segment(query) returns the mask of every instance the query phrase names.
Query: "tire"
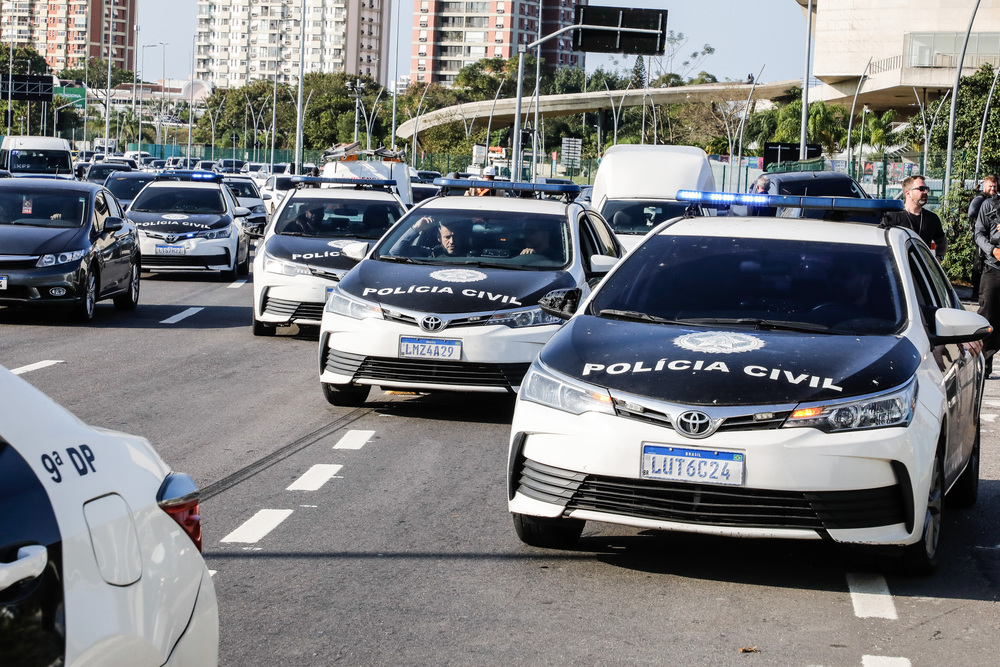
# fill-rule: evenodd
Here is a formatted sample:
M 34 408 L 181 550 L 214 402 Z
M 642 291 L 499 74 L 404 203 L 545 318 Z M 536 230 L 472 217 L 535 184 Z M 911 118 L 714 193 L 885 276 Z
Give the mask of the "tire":
M 363 405 L 368 398 L 370 387 L 365 385 L 360 386 L 352 385 L 339 385 L 328 383 L 321 383 L 324 396 L 328 402 L 332 405 L 343 407 L 359 407 Z
M 917 543 L 904 547 L 900 566 L 904 573 L 914 575 L 928 575 L 934 572 L 939 562 L 939 548 L 944 506 L 944 478 L 941 446 L 934 456 L 931 484 L 929 488 L 927 506 L 923 520 L 923 528 L 920 539 Z
M 977 502 L 980 473 L 980 430 L 978 425 L 971 455 L 966 468 L 958 478 L 946 497 L 949 506 L 959 508 L 970 508 Z
M 97 275 L 95 271 L 91 270 L 87 270 L 83 278 L 83 301 L 75 308 L 75 316 L 78 321 L 86 323 L 92 321 L 94 317 L 98 290 Z
M 252 330 L 254 336 L 265 336 L 269 337 L 276 335 L 276 327 L 268 325 L 256 319 L 256 317 L 252 315 Z
M 250 269 L 250 247 L 248 242 L 245 255 L 243 262 L 239 263 L 236 268 L 236 275 L 242 277 L 249 275 Z
M 512 513 L 515 531 L 522 542 L 530 546 L 557 549 L 569 549 L 576 545 L 585 525 L 585 521 L 577 519 L 538 517 L 516 513 Z
M 114 297 L 113 302 L 116 309 L 129 311 L 135 309 L 138 304 L 140 285 L 140 270 L 138 264 L 133 264 L 130 271 L 128 288 L 125 293 Z

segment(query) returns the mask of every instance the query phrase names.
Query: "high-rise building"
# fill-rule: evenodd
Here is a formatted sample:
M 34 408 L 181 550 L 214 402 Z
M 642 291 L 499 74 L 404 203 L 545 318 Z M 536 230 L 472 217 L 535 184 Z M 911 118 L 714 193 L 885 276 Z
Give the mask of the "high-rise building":
M 460 69 L 483 58 L 509 58 L 517 54 L 518 45 L 530 43 L 561 28 L 573 24 L 574 0 L 545 0 L 544 5 L 542 0 L 415 0 L 411 82 L 433 82 L 451 86 Z M 572 35 L 568 33 L 542 44 L 542 58 L 547 66 L 584 66 L 584 54 L 571 51 Z M 576 4 L 586 4 L 586 0 L 577 0 Z
M 389 84 L 389 30 L 392 8 L 392 0 L 198 0 L 196 77 L 222 88 L 242 86 L 255 79 L 271 79 L 276 76 L 278 81 L 289 82 L 298 77 L 300 49 L 305 46 L 304 67 L 306 73 L 343 71 L 351 75 L 369 75 L 381 83 Z M 305 44 L 300 43 L 303 5 L 305 9 Z
M 108 41 L 110 37 L 110 60 L 115 67 L 131 70 L 135 67 L 135 46 L 137 19 L 137 0 L 1 0 L 0 5 L 0 38 L 4 42 L 32 46 L 45 58 L 50 68 L 57 73 L 68 68 L 83 67 L 87 58 L 108 59 Z

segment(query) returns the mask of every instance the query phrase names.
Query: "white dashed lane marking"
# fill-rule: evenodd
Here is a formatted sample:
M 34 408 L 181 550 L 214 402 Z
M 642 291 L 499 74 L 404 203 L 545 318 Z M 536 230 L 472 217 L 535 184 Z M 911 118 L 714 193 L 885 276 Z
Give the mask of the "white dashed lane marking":
M 47 367 L 64 362 L 61 360 L 45 360 L 10 370 L 13 374 L 18 375 Z
M 239 280 L 227 286 L 227 288 L 232 289 L 238 288 L 247 283 L 246 279 L 242 280 Z
M 891 657 L 866 655 L 862 657 L 862 667 L 911 667 L 911 663 L 909 659 L 901 657 Z
M 847 582 L 856 616 L 860 618 L 883 618 L 893 620 L 898 618 L 893 599 L 883 576 L 875 574 L 865 574 L 847 573 Z
M 982 421 L 990 422 L 991 423 L 997 421 L 998 415 L 996 414 L 987 414 L 981 413 L 980 417 Z
M 162 324 L 174 324 L 203 310 L 205 308 L 199 307 L 189 308 L 176 315 L 175 315 L 160 322 Z
M 371 438 L 375 432 L 370 430 L 352 430 L 347 432 L 333 448 L 336 449 L 361 449 Z
M 316 464 L 294 482 L 288 486 L 286 490 L 293 491 L 315 491 L 320 489 L 325 483 L 331 479 L 342 469 L 343 465 L 331 464 Z
M 285 509 L 278 510 L 274 509 L 263 509 L 219 541 L 224 542 L 255 543 L 264 537 L 284 521 L 289 516 L 293 513 L 293 510 Z

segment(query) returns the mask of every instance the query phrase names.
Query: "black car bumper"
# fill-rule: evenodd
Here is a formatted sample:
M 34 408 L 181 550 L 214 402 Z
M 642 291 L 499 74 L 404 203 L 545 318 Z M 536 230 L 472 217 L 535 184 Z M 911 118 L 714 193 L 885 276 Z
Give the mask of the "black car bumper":
M 72 305 L 80 302 L 83 297 L 83 271 L 81 261 L 41 268 L 9 268 L 0 263 L 0 276 L 6 276 L 6 289 L 0 289 L 0 305 Z

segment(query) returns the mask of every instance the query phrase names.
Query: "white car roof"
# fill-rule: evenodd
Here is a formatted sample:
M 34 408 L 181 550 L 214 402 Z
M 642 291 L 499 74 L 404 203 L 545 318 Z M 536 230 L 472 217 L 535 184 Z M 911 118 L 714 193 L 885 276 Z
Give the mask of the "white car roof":
M 843 244 L 886 246 L 886 230 L 874 224 L 824 221 L 799 218 L 707 216 L 680 219 L 661 230 L 661 234 L 673 235 L 788 239 L 796 239 L 813 242 L 827 242 Z

